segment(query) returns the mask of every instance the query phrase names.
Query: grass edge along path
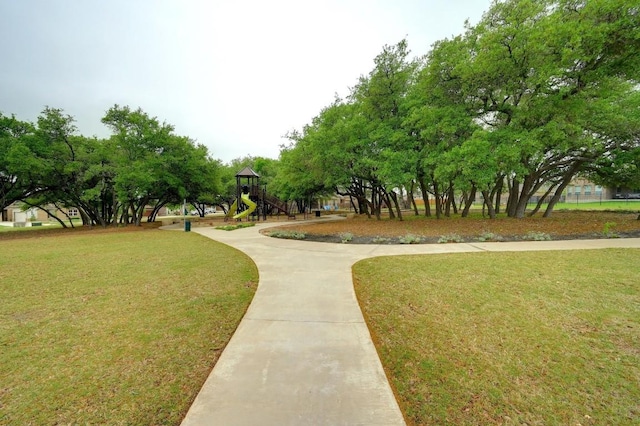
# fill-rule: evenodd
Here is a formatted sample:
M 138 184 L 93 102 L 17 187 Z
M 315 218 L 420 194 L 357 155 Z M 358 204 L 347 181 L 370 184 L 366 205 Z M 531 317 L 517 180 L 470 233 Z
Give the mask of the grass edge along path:
M 364 260 L 354 265 L 354 282 L 357 296 L 381 359 L 409 425 L 471 424 L 637 424 L 640 412 L 640 249 L 608 249 L 557 252 L 446 254 L 423 256 L 386 257 Z
M 179 424 L 246 311 L 257 286 L 258 272 L 252 261 L 239 251 L 193 233 L 146 230 L 137 232 L 77 233 L 47 237 L 0 241 L 0 321 L 0 424 Z

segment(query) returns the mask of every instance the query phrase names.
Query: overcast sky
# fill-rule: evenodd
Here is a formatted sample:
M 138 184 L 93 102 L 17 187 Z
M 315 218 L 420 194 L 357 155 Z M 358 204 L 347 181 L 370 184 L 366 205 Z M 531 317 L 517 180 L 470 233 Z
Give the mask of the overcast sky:
M 60 108 L 75 118 L 79 133 L 88 136 L 108 137 L 109 131 L 100 121 L 106 110 L 115 104 L 141 108 L 150 115 L 175 126 L 176 134 L 187 136 L 208 147 L 212 156 L 226 162 L 247 155 L 277 158 L 285 132 L 303 127 L 338 95 L 345 97 L 360 75 L 367 75 L 373 67 L 373 60 L 385 44 L 392 45 L 406 37 L 412 55 L 425 55 L 435 41 L 461 33 L 466 19 L 476 24 L 490 4 L 490 0 L 188 0 L 0 0 L 0 38 L 3 42 L 0 64 L 0 112 L 33 122 L 45 106 Z

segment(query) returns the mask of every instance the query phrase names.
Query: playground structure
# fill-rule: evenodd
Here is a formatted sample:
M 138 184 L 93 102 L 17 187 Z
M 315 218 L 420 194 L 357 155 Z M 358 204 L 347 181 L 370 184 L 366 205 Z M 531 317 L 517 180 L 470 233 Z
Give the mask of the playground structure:
M 250 199 L 249 193 L 249 189 L 247 186 L 243 186 L 243 191 L 240 198 L 242 203 L 249 207 L 243 211 L 239 213 L 235 214 L 237 210 L 238 204 L 238 199 L 234 200 L 234 201 L 230 208 L 228 215 L 230 215 L 235 219 L 241 219 L 251 214 L 256 210 L 257 204 Z
M 250 218 L 254 220 L 266 219 L 267 214 L 273 214 L 275 209 L 279 213 L 283 213 L 290 217 L 295 217 L 293 210 L 287 203 L 280 200 L 276 197 L 268 195 L 266 191 L 266 186 L 261 187 L 259 181 L 260 177 L 251 167 L 246 167 L 236 174 L 236 198 L 230 207 L 225 217 L 225 222 L 230 219 L 241 220 L 244 218 Z

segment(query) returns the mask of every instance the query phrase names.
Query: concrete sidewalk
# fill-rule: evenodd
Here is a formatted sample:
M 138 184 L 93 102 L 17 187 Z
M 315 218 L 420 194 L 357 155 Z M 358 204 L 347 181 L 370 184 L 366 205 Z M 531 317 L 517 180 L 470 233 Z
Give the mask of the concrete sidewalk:
M 193 231 L 239 249 L 251 257 L 258 267 L 260 277 L 258 289 L 247 312 L 183 421 L 183 426 L 204 425 L 405 425 L 404 421 L 377 354 L 353 291 L 351 266 L 359 260 L 380 255 L 427 254 L 461 252 L 590 249 L 612 247 L 640 247 L 640 239 L 615 239 L 535 242 L 416 245 L 360 245 L 319 243 L 269 238 L 260 234 L 259 230 L 282 223 L 268 223 L 229 232 L 208 228 L 197 228 Z

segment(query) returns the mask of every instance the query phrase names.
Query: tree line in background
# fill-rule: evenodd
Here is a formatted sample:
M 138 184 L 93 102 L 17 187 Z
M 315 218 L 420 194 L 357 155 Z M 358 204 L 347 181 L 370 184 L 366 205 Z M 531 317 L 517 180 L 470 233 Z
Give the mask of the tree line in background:
M 140 109 L 134 110 L 116 105 L 106 112 L 101 121 L 113 132 L 108 140 L 78 135 L 72 116 L 66 114 L 60 109 L 46 107 L 34 123 L 19 120 L 14 116 L 6 116 L 0 113 L 0 211 L 19 200 L 25 208 L 39 207 L 65 227 L 74 223 L 67 214 L 67 208 L 76 208 L 83 224 L 103 226 L 126 224 L 140 225 L 143 220 L 154 221 L 162 208 L 166 206 L 180 211 L 186 207 L 205 217 L 205 207 L 215 205 L 226 211 L 236 197 L 236 173 L 247 165 L 262 174 L 261 182 L 265 185 L 272 181 L 278 170 L 278 160 L 251 156 L 236 159 L 227 164 L 211 157 L 206 146 L 196 143 L 188 137 L 176 135 L 173 126 L 150 116 Z
M 432 215 L 429 198 L 433 199 L 437 217 L 455 212 L 466 215 L 474 199 L 480 196 L 489 215 L 495 217 L 506 199 L 506 214 L 520 219 L 533 195 L 545 191 L 541 201 L 550 199 L 544 215 L 549 216 L 570 180 L 584 174 L 597 183 L 629 187 L 640 186 L 640 29 L 640 8 L 636 0 L 495 0 L 476 26 L 467 25 L 463 35 L 436 42 L 426 57 L 410 60 L 406 41 L 384 48 L 368 76 L 362 76 L 346 99 L 338 98 L 301 130 L 289 133 L 291 144 L 282 150 L 279 178 L 282 190 L 293 198 L 334 191 L 355 198 L 361 213 L 378 216 L 385 205 L 392 217 L 402 217 L 400 196 L 419 191 L 425 200 L 426 215 Z
M 219 162 L 210 158 L 206 147 L 196 144 L 187 137 L 175 135 L 172 126 L 150 117 L 140 109 L 136 110 L 116 105 L 106 112 L 101 121 L 112 130 L 113 135 L 107 140 L 77 135 L 73 117 L 65 114 L 59 109 L 45 108 L 34 124 L 0 114 L 0 210 L 17 201 L 47 211 L 65 227 L 70 217 L 60 217 L 68 206 L 77 208 L 84 225 L 140 224 L 144 216 L 153 221 L 161 207 L 170 204 L 181 204 L 185 200 L 196 205 L 213 202 L 219 191 L 220 180 L 218 176 Z
M 288 133 L 290 144 L 282 147 L 279 160 L 247 156 L 225 164 L 211 157 L 206 147 L 174 132 L 174 128 L 141 111 L 114 105 L 101 120 L 113 133 L 107 140 L 77 135 L 73 118 L 59 109 L 46 107 L 34 124 L 0 114 L 0 210 L 17 201 L 47 210 L 54 216 L 65 207 L 77 207 L 84 225 L 140 224 L 144 217 L 152 221 L 163 206 L 181 206 L 185 200 L 204 216 L 207 204 L 227 208 L 236 196 L 236 173 L 245 166 L 253 167 L 270 193 L 297 204 L 299 212 L 307 210 L 315 199 L 336 193 L 350 197 L 358 212 L 379 218 L 384 207 L 392 217 L 402 218 L 402 208 L 411 206 L 418 215 L 414 194 L 423 196 L 426 215 L 466 214 L 477 197 L 490 217 L 496 217 L 505 201 L 507 216 L 521 218 L 534 194 L 545 193 L 539 201 L 550 200 L 544 214 L 548 217 L 571 179 L 580 175 L 606 186 L 640 187 L 640 8 L 635 0 L 495 0 L 476 26 L 467 25 L 464 34 L 437 42 L 426 56 L 410 60 L 406 40 L 383 48 L 368 76 L 361 76 L 346 99 L 337 98 L 301 130 Z M 70 218 L 56 217 L 61 223 Z

